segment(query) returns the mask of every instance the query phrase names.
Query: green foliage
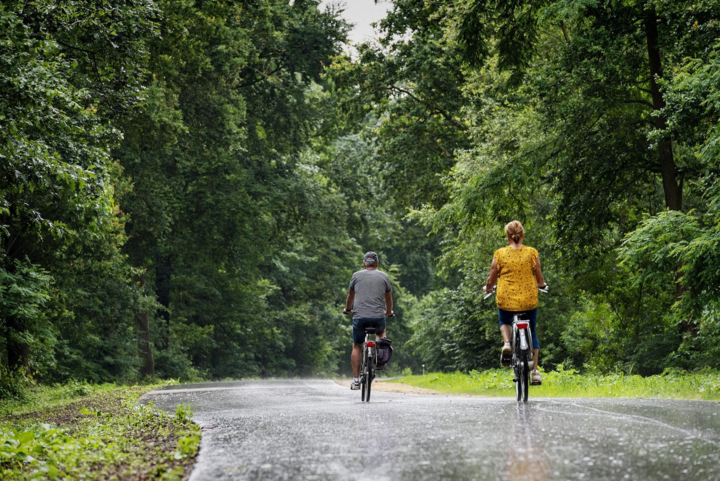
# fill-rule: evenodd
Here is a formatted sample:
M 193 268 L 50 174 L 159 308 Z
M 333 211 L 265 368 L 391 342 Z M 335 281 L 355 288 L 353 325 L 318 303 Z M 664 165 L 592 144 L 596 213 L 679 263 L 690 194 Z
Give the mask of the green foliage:
M 380 41 L 357 46 L 357 57 L 341 54 L 349 27 L 333 7 L 321 12 L 318 0 L 249 2 L 121 1 L 112 3 L 13 0 L 0 5 L 0 396 L 21 398 L 35 381 L 126 382 L 152 375 L 185 379 L 324 375 L 348 370 L 350 324 L 339 314 L 349 278 L 365 250 L 377 251 L 395 286 L 396 316 L 388 330 L 396 346 L 395 371 L 420 368 L 467 372 L 495 365 L 498 341 L 495 306 L 479 299 L 493 251 L 504 243 L 501 226 L 519 218 L 528 230 L 526 243 L 538 249 L 553 294 L 540 302 L 539 323 L 543 366 L 650 375 L 672 368 L 717 367 L 717 307 L 720 296 L 720 168 L 720 62 L 720 4 L 716 0 L 688 1 L 397 1 L 380 23 Z
M 16 370 L 14 371 L 3 371 L 3 375 L 0 379 L 0 400 L 9 400 L 24 401 L 27 399 L 29 389 L 33 384 L 32 380 L 25 373 L 20 370 Z
M 505 4 L 478 0 L 466 2 L 397 2 L 383 25 L 386 33 L 379 46 L 365 46 L 355 64 L 338 63 L 333 71 L 340 87 L 352 86 L 342 99 L 347 103 L 373 104 L 370 115 L 380 142 L 396 147 L 386 161 L 386 173 L 430 157 L 400 146 L 420 145 L 432 136 L 430 129 L 406 128 L 398 120 L 407 117 L 423 127 L 428 117 L 440 118 L 463 131 L 462 147 L 432 170 L 403 178 L 414 198 L 394 197 L 413 219 L 439 237 L 443 252 L 438 266 L 449 286 L 431 292 L 417 303 L 412 344 L 420 358 L 435 369 L 464 371 L 491 366 L 495 332 L 490 311 L 483 311 L 476 300 L 493 252 L 504 242 L 499 228 L 511 219 L 521 219 L 529 233 L 525 243 L 539 249 L 548 282 L 558 289 L 538 313 L 543 362 L 549 366 L 566 365 L 595 372 L 661 373 L 667 367 L 685 368 L 705 365 L 695 353 L 705 339 L 697 336 L 718 297 L 716 189 L 717 77 L 717 2 L 516 2 Z M 454 65 L 454 75 L 443 75 L 448 85 L 417 80 L 418 65 L 428 66 L 428 72 L 442 71 L 439 66 Z M 381 92 L 406 85 L 406 92 L 395 98 Z M 424 191 L 430 177 L 435 183 L 433 196 Z M 701 332 L 712 337 L 713 323 Z M 421 61 L 433 46 L 432 60 Z M 423 84 L 437 87 L 425 94 Z
M 46 305 L 50 297 L 52 278 L 42 268 L 27 261 L 23 262 L 16 260 L 6 269 L 0 266 L 0 331 L 3 335 L 0 341 L 0 349 L 4 350 L 19 345 L 25 345 L 37 354 L 23 369 L 16 364 L 8 367 L 0 366 L 0 371 L 3 375 L 2 383 L 4 388 L 0 394 L 0 398 L 9 397 L 21 397 L 30 377 L 45 372 L 56 364 L 53 353 L 56 342 L 56 332 L 48 323 Z
M 98 478 L 138 476 L 150 475 L 167 479 L 181 479 L 185 474 L 185 467 L 199 450 L 200 430 L 191 420 L 192 412 L 189 407 L 179 406 L 175 417 L 157 411 L 150 405 L 137 405 L 139 393 L 153 388 L 138 389 L 98 388 L 76 383 L 32 393 L 35 398 L 51 399 L 50 403 L 43 404 L 44 410 L 21 418 L 0 420 L 0 472 L 4 478 L 21 479 L 60 479 L 87 476 Z M 45 422 L 45 418 L 58 419 L 54 422 Z M 67 405 L 58 411 L 57 405 Z
M 163 2 L 163 36 L 151 44 L 148 106 L 122 126 L 126 136 L 117 153 L 134 187 L 120 205 L 131 217 L 125 249 L 132 264 L 146 271 L 146 287 L 155 294 L 163 307 L 154 321 L 157 374 L 190 379 L 202 375 L 229 377 L 324 373 L 338 364 L 328 337 L 332 340 L 339 315 L 331 315 L 327 301 L 338 297 L 338 286 L 345 283 L 348 250 L 355 246 L 345 233 L 332 228 L 342 218 L 344 201 L 309 152 L 313 135 L 323 135 L 325 117 L 317 102 L 325 103 L 319 72 L 339 50 L 339 42 L 346 32 L 346 25 L 331 14 L 318 11 L 316 2 L 271 2 L 233 6 L 222 2 L 187 3 Z
M 689 357 L 694 365 L 710 367 L 716 369 L 720 368 L 720 326 L 720 311 L 718 302 L 714 302 L 707 305 L 700 315 L 700 320 L 697 333 L 692 342 L 689 341 L 681 353 Z
M 72 378 L 103 380 L 132 376 L 137 360 L 132 311 L 141 301 L 141 294 L 130 280 L 131 273 L 118 249 L 123 242 L 122 219 L 115 207 L 119 173 L 109 151 L 121 136 L 112 123 L 136 107 L 141 100 L 138 76 L 143 70 L 143 46 L 153 31 L 154 7 L 144 2 L 99 6 L 83 2 L 5 2 L 0 8 L 0 61 L 3 66 L 0 76 L 0 243 L 0 275 L 2 279 L 2 353 L 3 369 L 23 369 L 26 374 L 46 380 Z
M 337 368 L 341 333 L 335 306 L 348 276 L 350 254 L 360 255 L 354 240 L 333 226 L 344 223 L 345 197 L 326 174 L 327 164 L 308 153 L 327 149 L 332 101 L 323 90 L 321 73 L 337 53 L 349 27 L 332 11 L 320 12 L 317 1 L 232 5 L 222 2 L 123 2 L 104 6 L 50 0 L 29 4 L 11 1 L 0 6 L 2 28 L 0 90 L 0 224 L 1 324 L 0 361 L 3 373 L 22 368 L 28 373 L 4 377 L 6 395 L 21 396 L 23 375 L 32 375 L 46 382 L 74 378 L 97 382 L 134 380 L 141 372 L 181 378 L 328 373 Z
M 480 303 L 481 297 L 462 285 L 456 290 L 434 291 L 426 296 L 413 308 L 411 325 L 414 332 L 409 344 L 419 356 L 422 363 L 426 365 L 428 370 L 466 371 L 490 366 L 497 362 L 496 350 L 491 348 L 497 345 L 497 313 L 492 309 L 483 309 Z

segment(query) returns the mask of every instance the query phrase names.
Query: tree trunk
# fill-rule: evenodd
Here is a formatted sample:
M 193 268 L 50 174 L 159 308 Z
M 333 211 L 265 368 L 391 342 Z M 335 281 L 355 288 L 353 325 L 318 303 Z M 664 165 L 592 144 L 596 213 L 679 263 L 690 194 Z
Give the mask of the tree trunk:
M 170 322 L 170 292 L 172 272 L 172 261 L 170 256 L 166 256 L 158 255 L 156 259 L 155 274 L 155 285 L 157 297 L 159 302 L 163 308 L 159 310 L 158 315 L 164 322 L 162 338 L 163 342 L 163 348 L 167 348 L 169 344 Z
M 645 26 L 650 72 L 650 88 L 654 110 L 658 111 L 665 107 L 665 102 L 657 81 L 663 76 L 662 64 L 659 47 L 658 21 L 655 9 L 651 8 L 645 16 Z M 666 204 L 667 208 L 674 210 L 682 210 L 682 194 L 676 175 L 672 142 L 668 140 L 661 140 L 658 147 L 659 161 L 662 178 Z M 666 130 L 666 122 L 664 117 L 658 116 L 654 121 L 656 128 L 660 130 Z
M 658 19 L 654 6 L 647 11 L 645 18 L 645 25 L 650 73 L 650 88 L 654 110 L 658 111 L 665 107 L 665 102 L 657 81 L 663 76 L 662 63 L 659 46 Z M 673 146 L 671 140 L 661 140 L 658 146 L 660 167 L 667 209 L 679 211 L 682 209 L 682 184 L 678 183 L 674 161 Z M 682 263 L 675 267 L 676 291 L 676 299 L 679 301 L 686 289 L 681 283 L 682 275 L 681 271 Z M 687 333 L 695 333 L 696 329 L 687 319 L 680 323 L 681 331 Z M 655 118 L 654 123 L 658 130 L 666 130 L 666 119 L 660 115 Z
M 139 348 L 139 354 L 142 361 L 141 375 L 146 376 L 154 376 L 154 360 L 150 335 L 149 314 L 135 311 L 136 327 L 140 337 Z M 144 271 L 139 281 L 139 282 L 144 294 L 145 290 L 145 275 Z
M 135 314 L 136 322 L 136 326 L 140 336 L 139 348 L 139 352 L 142 363 L 141 374 L 144 376 L 154 376 L 154 359 L 153 355 L 149 329 L 149 314 L 136 312 Z

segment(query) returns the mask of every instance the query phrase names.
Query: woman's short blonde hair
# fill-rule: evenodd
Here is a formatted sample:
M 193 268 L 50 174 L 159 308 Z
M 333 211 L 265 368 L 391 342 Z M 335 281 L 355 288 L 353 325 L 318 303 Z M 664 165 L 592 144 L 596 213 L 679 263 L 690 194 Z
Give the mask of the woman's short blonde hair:
M 514 242 L 519 243 L 524 236 L 526 234 L 522 225 L 519 221 L 510 221 L 505 227 L 505 232 L 507 236 L 511 238 Z

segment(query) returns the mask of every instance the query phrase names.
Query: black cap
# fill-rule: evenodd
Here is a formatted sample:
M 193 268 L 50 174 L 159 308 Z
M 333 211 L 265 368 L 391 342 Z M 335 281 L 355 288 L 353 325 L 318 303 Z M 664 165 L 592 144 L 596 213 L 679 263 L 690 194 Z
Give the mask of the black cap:
M 378 257 L 377 253 L 370 251 L 364 255 L 364 261 L 367 266 L 372 266 L 377 265 L 378 261 Z

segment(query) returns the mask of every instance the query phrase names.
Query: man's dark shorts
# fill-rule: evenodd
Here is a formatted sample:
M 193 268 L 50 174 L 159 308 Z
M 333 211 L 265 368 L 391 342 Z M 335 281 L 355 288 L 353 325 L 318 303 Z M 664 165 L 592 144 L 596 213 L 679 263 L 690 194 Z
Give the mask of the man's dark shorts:
M 385 331 L 386 327 L 386 318 L 360 318 L 353 320 L 353 342 L 356 344 L 363 344 L 365 340 L 365 333 L 364 329 L 367 327 L 376 327 L 376 334 L 379 334 Z
M 532 337 L 533 349 L 539 349 L 540 346 L 536 331 L 537 317 L 537 308 L 527 311 L 516 312 L 508 311 L 498 308 L 499 320 L 499 324 L 500 328 L 504 324 L 512 326 L 514 314 L 527 313 L 526 319 L 530 320 L 530 325 Z

